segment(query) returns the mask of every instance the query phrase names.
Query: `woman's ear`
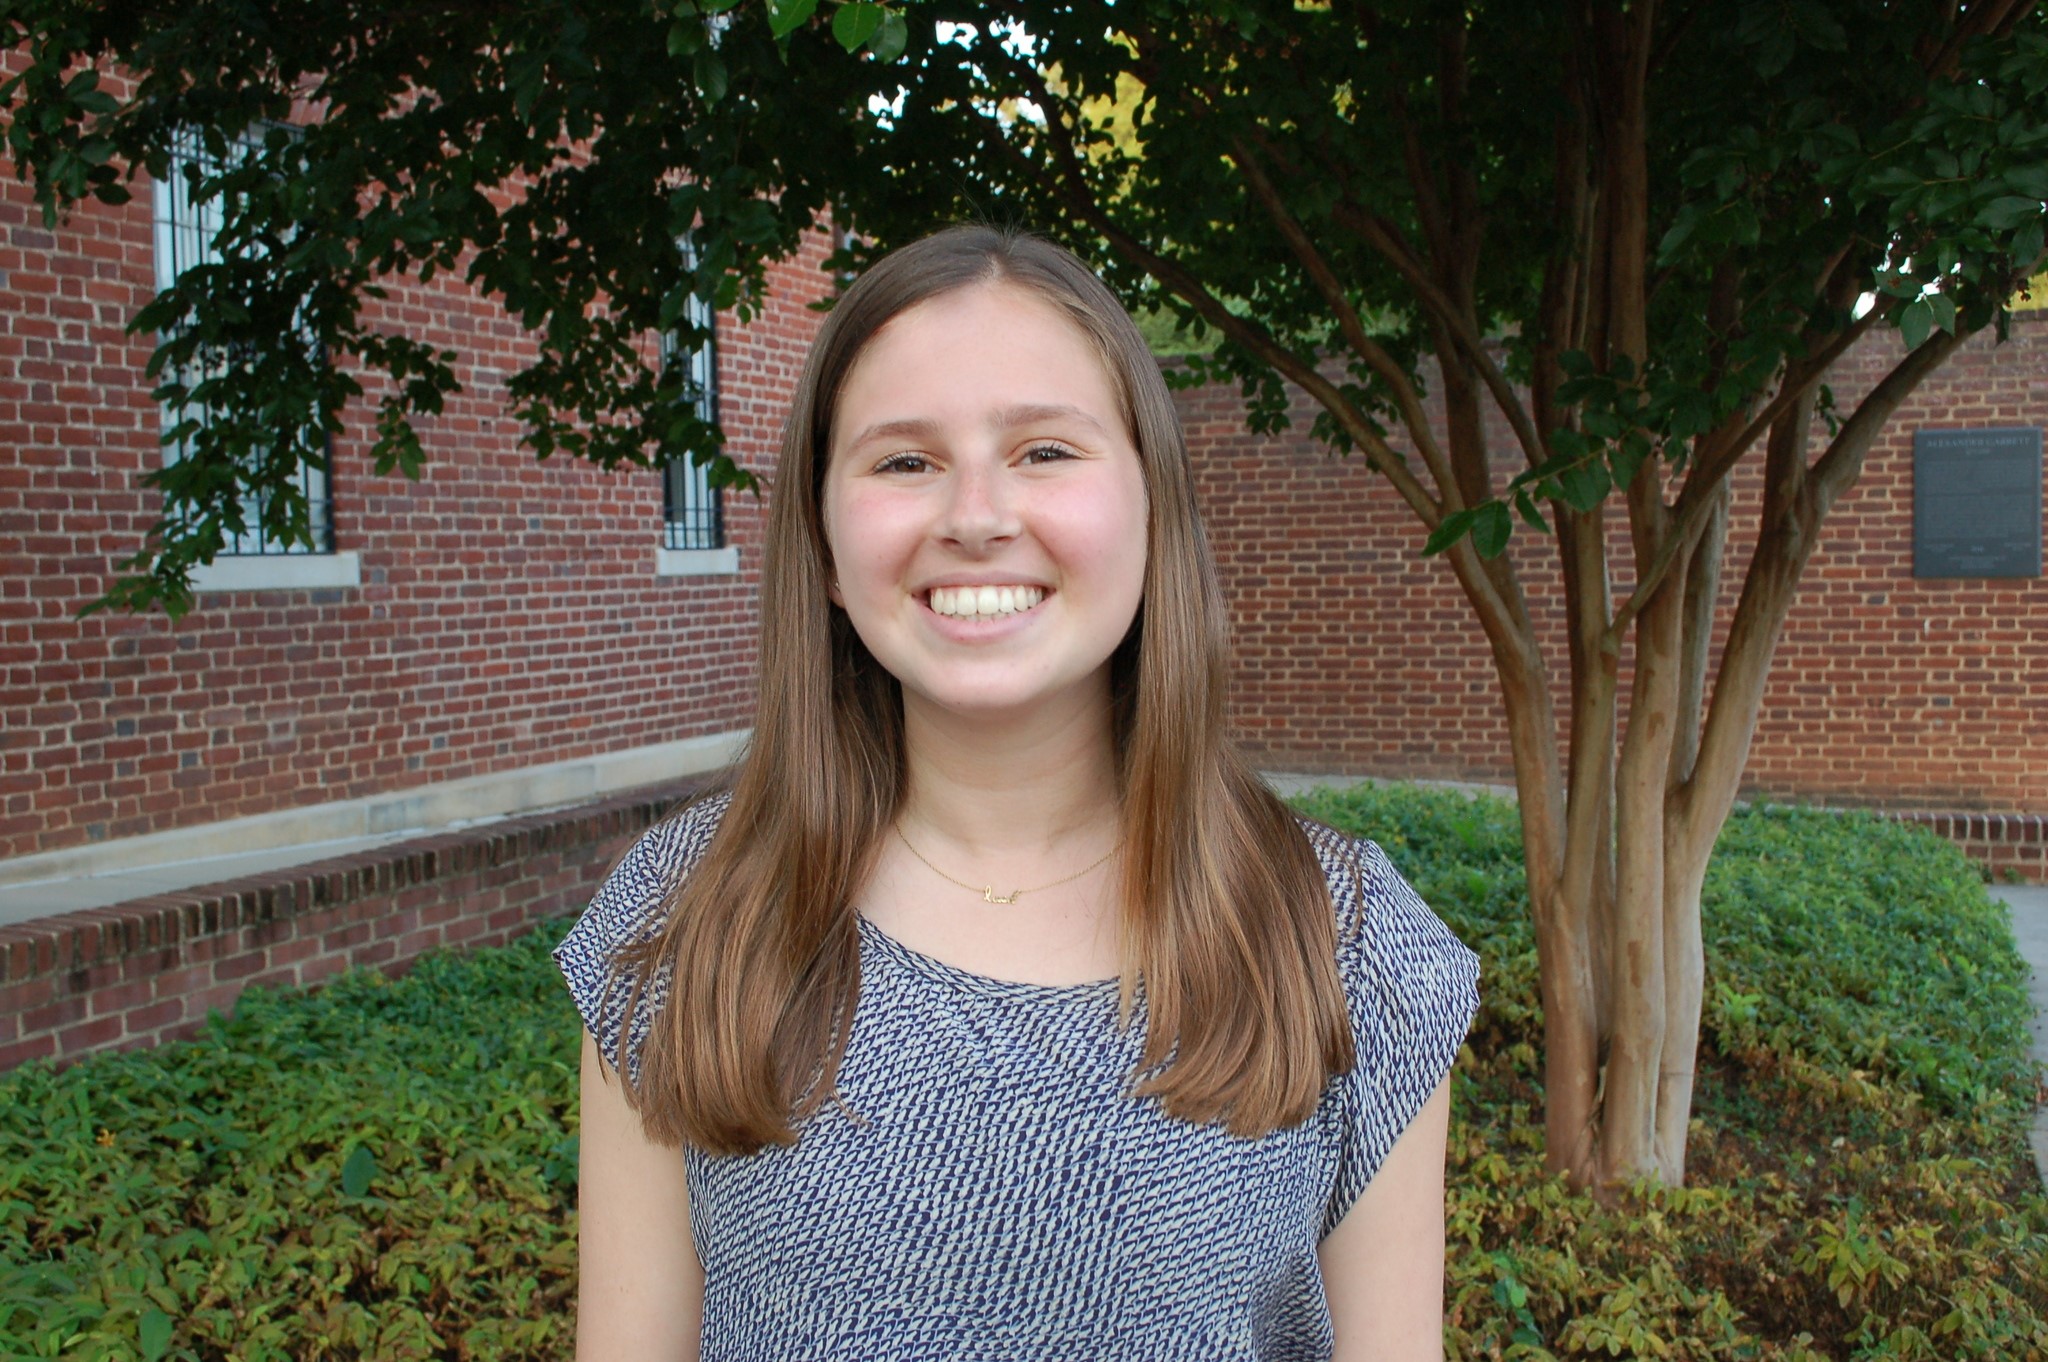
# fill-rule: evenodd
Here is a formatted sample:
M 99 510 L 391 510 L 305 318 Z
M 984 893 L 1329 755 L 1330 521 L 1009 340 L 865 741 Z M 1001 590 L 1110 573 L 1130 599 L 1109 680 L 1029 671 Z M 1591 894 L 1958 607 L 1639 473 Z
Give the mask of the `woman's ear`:
M 828 577 L 827 588 L 828 597 L 834 605 L 844 608 L 844 602 L 836 575 Z

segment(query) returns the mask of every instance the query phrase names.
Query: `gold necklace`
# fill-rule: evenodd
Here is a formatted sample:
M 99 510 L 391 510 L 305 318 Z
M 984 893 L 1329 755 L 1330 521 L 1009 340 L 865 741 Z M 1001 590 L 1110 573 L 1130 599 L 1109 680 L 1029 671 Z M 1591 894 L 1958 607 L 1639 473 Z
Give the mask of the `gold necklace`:
M 913 856 L 940 877 L 961 888 L 980 893 L 985 903 L 996 905 L 1012 905 L 1026 893 L 1036 893 L 1080 879 L 1109 861 L 1120 848 L 1120 843 L 1099 859 L 1080 871 L 1049 883 L 1028 889 L 1022 888 L 1016 889 L 1006 896 L 994 894 L 992 885 L 976 886 L 952 877 L 931 862 L 911 844 L 898 826 L 892 824 L 893 830 Z

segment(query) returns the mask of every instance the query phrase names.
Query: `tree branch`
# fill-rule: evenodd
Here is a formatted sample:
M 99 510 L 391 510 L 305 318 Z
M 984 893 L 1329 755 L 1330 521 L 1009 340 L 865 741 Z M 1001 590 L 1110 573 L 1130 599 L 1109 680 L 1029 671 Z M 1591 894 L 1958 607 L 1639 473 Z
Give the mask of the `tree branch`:
M 2034 7 L 2035 0 L 1982 0 L 1962 10 L 1954 31 L 1926 64 L 1927 71 L 1934 77 L 1951 73 L 1964 45 L 1972 38 L 2005 33 Z
M 1336 221 L 1358 235 L 1392 265 L 1410 287 L 1423 307 L 1446 328 L 1458 347 L 1474 365 L 1514 433 L 1531 468 L 1549 457 L 1528 412 L 1474 327 L 1428 275 L 1426 270 L 1392 224 L 1360 207 L 1340 200 L 1331 210 Z
M 1392 389 L 1396 404 L 1424 462 L 1436 480 L 1447 510 L 1463 510 L 1464 502 L 1446 456 L 1436 440 L 1420 395 L 1401 366 L 1367 333 L 1341 282 L 1299 222 L 1291 215 L 1257 158 L 1241 140 L 1234 140 L 1229 156 L 1238 167 L 1254 197 L 1263 207 L 1332 310 L 1348 343 Z
M 1701 522 L 1713 513 L 1716 489 L 1763 433 L 1811 392 L 1835 360 L 1868 331 L 1878 315 L 1875 309 L 1840 332 L 1823 348 L 1799 364 L 1805 371 L 1803 378 L 1788 374 L 1777 395 L 1736 435 L 1724 442 L 1715 442 L 1709 456 L 1696 462 L 1674 505 L 1675 523 L 1609 628 L 1609 643 L 1615 646 L 1663 580 L 1680 549 L 1692 540 Z
M 1841 426 L 1820 458 L 1814 462 L 1806 481 L 1804 499 L 1811 512 L 1823 516 L 1840 494 L 1856 480 L 1869 446 L 1897 408 L 1928 374 L 1945 362 L 1974 332 L 1959 330 L 1954 333 L 1937 332 L 1904 357 L 1859 404 L 1853 415 Z
M 1705 459 L 1697 461 L 1676 502 L 1681 514 L 1697 513 L 1697 504 L 1711 499 L 1715 487 L 1766 430 L 1820 381 L 1832 364 L 1874 325 L 1879 315 L 1875 308 L 1840 332 L 1821 349 L 1797 363 L 1806 371 L 1802 378 L 1789 372 L 1777 395 L 1734 437 L 1713 449 Z

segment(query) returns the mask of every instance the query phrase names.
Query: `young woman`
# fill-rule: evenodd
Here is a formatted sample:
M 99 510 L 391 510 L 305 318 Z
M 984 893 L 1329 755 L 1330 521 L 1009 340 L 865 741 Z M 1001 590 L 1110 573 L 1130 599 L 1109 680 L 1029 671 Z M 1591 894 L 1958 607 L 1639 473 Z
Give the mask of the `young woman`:
M 977 227 L 947 230 L 886 257 L 849 288 L 823 327 L 797 391 L 773 484 L 763 570 L 760 694 L 750 750 L 728 789 L 664 821 L 633 846 L 556 953 L 588 1028 L 582 1063 L 579 1358 L 832 1359 L 1440 1359 L 1447 1073 L 1476 1006 L 1476 964 L 1378 852 L 1289 814 L 1224 737 L 1225 621 L 1173 405 L 1142 339 L 1106 287 L 1073 256 L 1036 238 Z

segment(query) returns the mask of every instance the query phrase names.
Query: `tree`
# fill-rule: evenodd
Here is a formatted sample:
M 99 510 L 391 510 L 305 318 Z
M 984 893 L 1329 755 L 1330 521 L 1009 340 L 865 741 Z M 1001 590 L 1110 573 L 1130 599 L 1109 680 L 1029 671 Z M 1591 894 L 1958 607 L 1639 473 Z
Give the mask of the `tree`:
M 1681 1181 L 1702 1001 L 1701 880 L 1741 775 L 1774 645 L 1822 524 L 1898 403 L 1974 333 L 2004 326 L 2013 291 L 2040 267 L 2048 183 L 2048 29 L 2029 0 L 1878 6 L 1839 0 L 1592 0 L 1537 5 L 1430 0 L 841 4 L 406 5 L 370 0 L 314 11 L 269 0 L 189 0 L 108 7 L 77 0 L 0 0 L 0 23 L 30 59 L 6 90 L 12 151 L 49 209 L 122 190 L 183 125 L 222 135 L 310 108 L 303 137 L 276 137 L 220 186 L 240 196 L 225 232 L 256 265 L 167 293 L 137 321 L 167 336 L 158 358 L 172 373 L 209 345 L 255 352 L 308 323 L 326 353 L 390 375 L 374 437 L 382 465 L 412 470 L 422 454 L 407 425 L 453 384 L 445 357 L 363 325 L 357 305 L 385 277 L 460 268 L 542 335 L 541 359 L 514 383 L 531 444 L 606 462 L 715 457 L 716 436 L 677 416 L 675 380 L 646 368 L 634 337 L 678 322 L 685 292 L 746 305 L 771 259 L 828 203 L 868 254 L 960 214 L 1021 219 L 1091 254 L 1128 299 L 1208 327 L 1220 341 L 1187 375 L 1240 381 L 1256 423 L 1283 422 L 1290 383 L 1318 403 L 1317 434 L 1385 475 L 1458 581 L 1495 658 L 1508 718 L 1542 972 L 1548 1164 L 1598 1188 L 1646 1175 Z M 204 398 L 231 414 L 219 443 L 161 478 L 170 512 L 123 604 L 178 603 L 182 573 L 235 517 L 216 471 L 239 458 L 279 486 L 294 464 L 237 424 L 285 383 L 257 362 Z M 1566 656 L 1544 656 L 1507 543 L 1518 521 L 1547 539 L 1570 616 Z M 1711 630 L 1731 524 L 1730 473 L 1756 463 L 1765 491 L 1731 631 L 1716 655 Z M 1885 327 L 1904 337 L 1904 358 L 1850 410 L 1836 406 L 1826 378 L 1845 350 Z M 330 366 L 311 383 L 316 418 L 332 424 L 355 382 Z M 1490 410 L 1512 431 L 1519 472 L 1496 474 L 1486 445 Z M 700 243 L 695 273 L 678 266 L 671 243 L 685 229 Z M 139 78 L 124 97 L 94 80 L 120 68 Z

